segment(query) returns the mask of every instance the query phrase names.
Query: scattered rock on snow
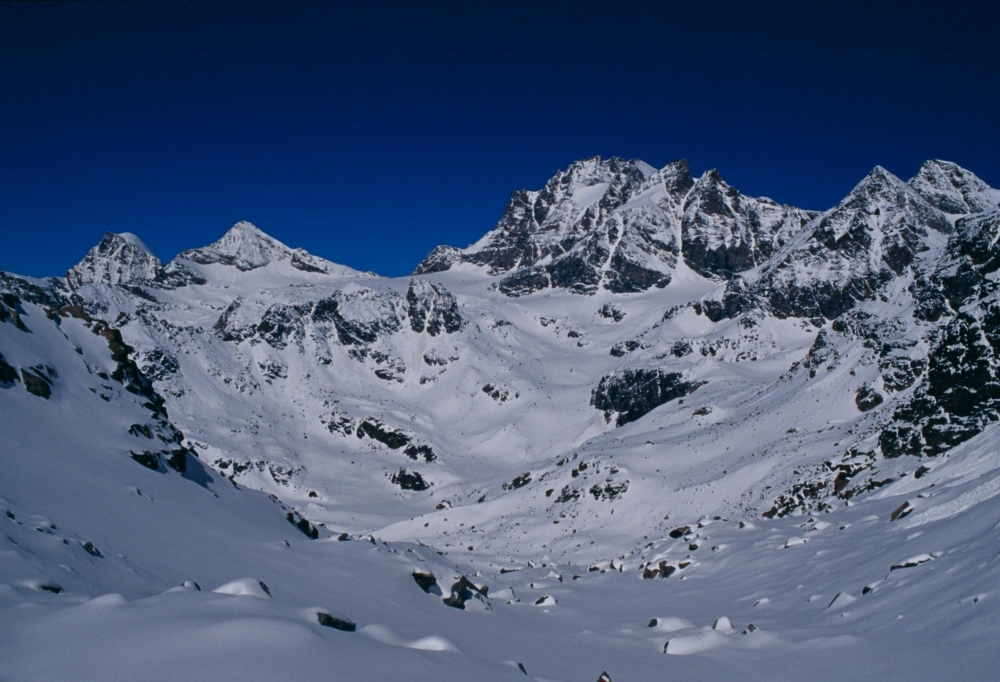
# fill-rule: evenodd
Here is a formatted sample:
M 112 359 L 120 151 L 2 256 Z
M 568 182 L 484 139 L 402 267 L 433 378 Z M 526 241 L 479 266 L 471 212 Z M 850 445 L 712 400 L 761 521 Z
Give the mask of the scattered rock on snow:
M 319 535 L 318 529 L 297 512 L 288 512 L 286 515 L 286 519 L 301 532 L 309 538 L 312 539 L 318 539 Z
M 905 502 L 892 512 L 890 516 L 890 521 L 895 521 L 895 520 L 903 518 L 912 512 L 913 510 L 908 501 Z
M 44 399 L 49 399 L 51 395 L 52 380 L 47 376 L 38 368 L 33 367 L 29 370 L 21 369 L 21 377 L 25 387 L 28 392 Z
M 438 588 L 436 577 L 431 573 L 426 573 L 418 571 L 414 571 L 412 574 L 413 579 L 424 592 L 429 593 L 441 594 L 440 588 Z
M 331 628 L 346 632 L 356 632 L 356 625 L 354 622 L 333 616 L 325 612 L 320 611 L 316 613 L 318 622 L 322 626 Z
M 921 553 L 908 558 L 891 566 L 890 571 L 917 566 L 921 564 L 932 560 L 936 558 L 933 554 L 925 553 Z

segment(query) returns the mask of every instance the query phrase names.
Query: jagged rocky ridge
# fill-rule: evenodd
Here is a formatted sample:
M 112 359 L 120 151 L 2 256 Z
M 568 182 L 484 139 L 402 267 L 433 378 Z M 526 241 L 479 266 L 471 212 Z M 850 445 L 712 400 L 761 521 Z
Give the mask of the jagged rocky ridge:
M 685 160 L 676 161 L 658 170 L 640 161 L 596 157 L 575 163 L 552 178 L 540 192 L 515 191 L 497 227 L 469 248 L 438 247 L 416 268 L 416 275 L 447 270 L 458 262 L 484 266 L 491 275 L 505 274 L 495 286 L 510 297 L 523 295 L 551 287 L 589 295 L 601 288 L 619 294 L 668 285 L 680 254 L 691 268 L 705 276 L 727 277 L 761 263 L 800 229 L 812 213 L 744 195 L 723 181 L 717 170 L 708 171 L 695 181 Z
M 943 161 L 928 161 L 908 183 L 877 167 L 837 206 L 820 213 L 744 196 L 712 170 L 695 179 L 683 160 L 658 170 L 638 161 L 594 157 L 558 173 L 540 192 L 516 191 L 497 227 L 468 249 L 438 248 L 407 278 L 393 281 L 354 271 L 285 246 L 247 223 L 239 223 L 212 246 L 185 251 L 165 266 L 132 235 L 107 235 L 65 279 L 31 280 L 3 274 L 2 288 L 23 300 L 51 300 L 115 322 L 145 378 L 155 384 L 201 458 L 235 480 L 314 506 L 309 518 L 341 519 L 337 501 L 370 484 L 373 507 L 386 518 L 414 518 L 392 532 L 421 534 L 416 518 L 505 500 L 485 531 L 496 545 L 526 513 L 563 521 L 560 531 L 587 518 L 607 520 L 602 504 L 646 505 L 637 474 L 646 446 L 661 454 L 695 451 L 672 464 L 675 480 L 701 468 L 694 461 L 718 461 L 721 478 L 761 460 L 770 463 L 764 476 L 732 485 L 738 494 L 721 502 L 725 508 L 770 516 L 826 507 L 912 472 L 905 457 L 934 457 L 975 436 L 998 416 L 996 254 L 1000 194 L 965 169 Z M 680 485 L 653 507 L 669 513 L 698 488 Z M 836 433 L 806 441 L 803 424 L 823 425 L 831 408 L 837 423 L 814 431 Z M 0 364 L 0 378 L 25 384 L 24 369 Z M 27 380 L 42 393 L 50 386 L 42 367 Z M 761 435 L 753 424 L 772 413 L 784 415 Z M 17 308 L 4 304 L 0 320 L 17 324 Z M 559 535 L 537 529 L 539 544 Z M 800 399 L 819 390 L 819 405 Z

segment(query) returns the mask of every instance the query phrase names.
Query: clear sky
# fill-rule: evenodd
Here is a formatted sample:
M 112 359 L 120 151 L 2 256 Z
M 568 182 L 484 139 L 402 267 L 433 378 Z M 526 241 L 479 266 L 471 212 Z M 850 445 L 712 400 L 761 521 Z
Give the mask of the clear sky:
M 658 166 L 684 156 L 697 174 L 714 166 L 741 191 L 812 209 L 831 207 L 877 163 L 907 179 L 927 157 L 953 160 L 1000 187 L 1000 2 L 796 2 L 459 0 L 73 0 L 46 2 L 2 1 L 0 9 L 0 269 L 36 276 L 62 274 L 108 231 L 137 233 L 165 262 L 182 249 L 208 244 L 242 218 L 288 244 L 337 262 L 388 275 L 405 275 L 438 243 L 466 247 L 494 225 L 514 188 L 539 189 L 552 174 L 574 160 L 594 155 L 636 157 Z

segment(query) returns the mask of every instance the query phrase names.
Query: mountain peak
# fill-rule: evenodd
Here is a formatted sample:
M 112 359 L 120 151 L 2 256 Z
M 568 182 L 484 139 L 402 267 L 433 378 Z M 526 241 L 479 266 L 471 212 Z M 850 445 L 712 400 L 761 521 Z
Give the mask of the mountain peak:
M 275 260 L 286 260 L 292 258 L 293 250 L 268 235 L 248 221 L 240 221 L 235 224 L 217 241 L 207 246 L 182 252 L 177 258 L 187 259 L 202 265 L 219 264 L 234 266 L 244 272 L 263 267 Z
M 858 187 L 871 185 L 886 186 L 900 186 L 905 184 L 902 180 L 881 165 L 876 165 L 859 184 Z
M 1000 201 L 1000 191 L 993 189 L 973 173 L 952 162 L 941 160 L 927 160 L 920 168 L 917 174 L 907 183 L 929 202 L 943 212 L 953 215 L 959 215 L 983 211 L 995 207 Z
M 664 166 L 659 172 L 660 177 L 666 190 L 675 198 L 679 198 L 688 192 L 694 184 L 694 180 L 691 173 L 690 167 L 686 159 L 679 159 Z
M 136 235 L 130 232 L 116 233 L 118 234 L 110 233 L 105 233 L 105 237 L 112 235 L 123 241 L 128 243 L 152 255 L 151 249 Z
M 293 249 L 262 231 L 250 221 L 240 221 L 235 224 L 217 241 L 204 247 L 187 250 L 178 255 L 176 261 L 187 260 L 200 265 L 218 264 L 235 267 L 242 272 L 247 272 L 279 262 L 287 262 L 293 268 L 302 272 L 323 274 L 356 275 L 356 271 L 315 256 L 302 249 Z
M 129 232 L 118 234 L 106 231 L 99 243 L 91 249 L 85 257 L 66 273 L 67 282 L 71 288 L 76 289 L 88 283 L 100 283 L 112 285 L 123 284 L 133 284 L 154 279 L 162 268 L 162 263 L 138 237 Z
M 711 169 L 702 174 L 693 184 L 684 202 L 681 223 L 682 251 L 685 262 L 694 270 L 703 276 L 729 278 L 740 272 L 750 269 L 761 263 L 796 234 L 811 217 L 811 213 L 789 206 L 781 206 L 766 198 L 755 198 L 744 195 L 723 180 L 718 169 Z
M 226 233 L 222 239 L 226 240 L 227 238 L 231 240 L 238 239 L 262 239 L 276 241 L 252 223 L 248 221 L 241 220 L 235 223 Z
M 582 293 L 594 293 L 602 283 L 610 290 L 635 291 L 667 284 L 675 259 L 673 237 L 666 228 L 668 219 L 659 220 L 654 196 L 648 202 L 630 207 L 628 218 L 620 213 L 628 203 L 659 185 L 658 170 L 643 161 L 595 156 L 574 162 L 551 177 L 540 191 L 515 191 L 497 226 L 467 250 L 439 247 L 418 266 L 416 273 L 441 272 L 461 262 L 487 267 L 491 276 L 506 275 L 496 286 L 507 295 L 521 295 L 549 287 L 563 288 Z M 686 162 L 668 170 L 664 183 L 669 179 L 673 188 L 685 186 Z M 631 226 L 641 223 L 644 228 L 633 236 Z M 625 269 L 629 276 L 617 276 Z

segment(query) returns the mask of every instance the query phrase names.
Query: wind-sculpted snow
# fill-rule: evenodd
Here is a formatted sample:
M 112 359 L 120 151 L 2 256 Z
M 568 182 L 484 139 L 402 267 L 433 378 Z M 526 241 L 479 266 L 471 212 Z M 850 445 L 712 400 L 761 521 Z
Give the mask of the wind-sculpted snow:
M 574 164 L 538 192 L 517 193 L 499 227 L 467 250 L 437 249 L 413 277 L 389 279 L 352 270 L 286 247 L 247 223 L 164 266 L 131 235 L 107 235 L 66 278 L 34 279 L 0 273 L 0 554 L 0 678 L 317 678 L 347 668 L 359 679 L 519 679 L 644 679 L 742 676 L 748 679 L 987 678 L 997 629 L 993 535 L 997 516 L 1000 321 L 997 193 L 968 171 L 942 161 L 927 162 L 908 184 L 877 168 L 835 207 L 820 214 L 743 196 L 712 171 L 695 180 L 683 161 L 658 170 L 641 162 L 592 159 Z

